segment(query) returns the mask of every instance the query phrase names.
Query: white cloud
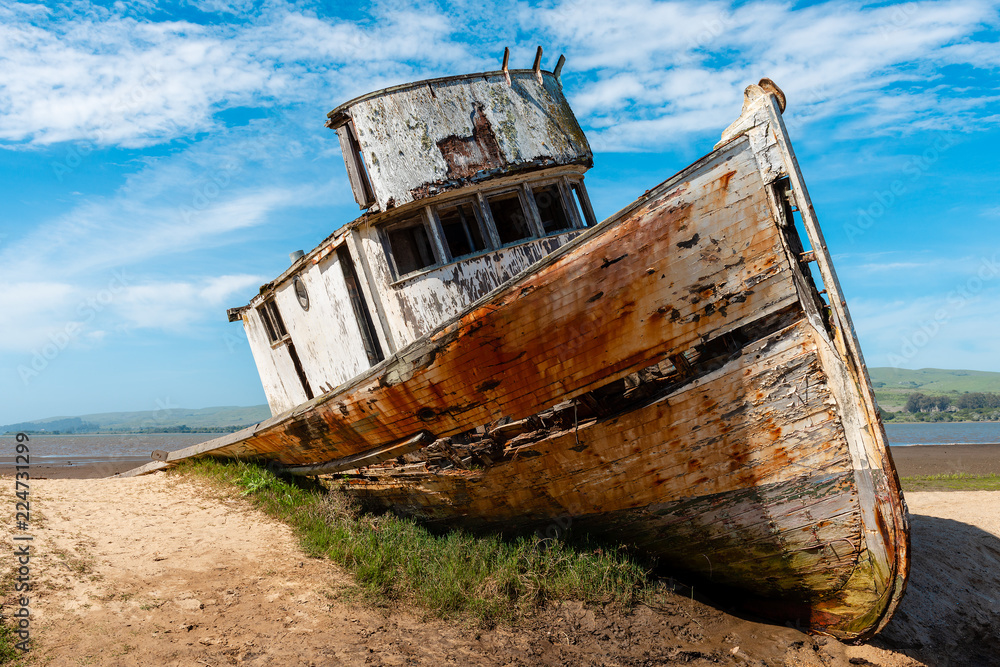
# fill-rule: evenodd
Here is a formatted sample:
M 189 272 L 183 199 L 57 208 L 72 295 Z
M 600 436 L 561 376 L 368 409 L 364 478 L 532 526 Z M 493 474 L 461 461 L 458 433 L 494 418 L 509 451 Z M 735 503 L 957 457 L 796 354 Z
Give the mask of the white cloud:
M 943 49 L 943 59 L 947 62 L 954 64 L 961 64 L 968 63 L 980 68 L 995 70 L 1000 68 L 1000 44 L 994 43 L 971 42 L 958 44 Z
M 221 106 L 256 103 L 280 94 L 287 84 L 283 74 L 266 63 L 257 62 L 221 31 L 179 21 L 156 23 L 118 17 L 100 21 L 87 18 L 49 23 L 45 29 L 21 20 L 21 14 L 9 11 L 0 30 L 0 139 L 47 144 L 62 141 L 85 140 L 101 144 L 143 146 L 212 127 L 211 113 Z
M 142 329 L 191 334 L 191 328 L 221 317 L 226 306 L 240 305 L 232 300 L 243 301 L 266 279 L 260 276 L 244 274 L 211 276 L 185 281 L 132 283 L 133 277 L 127 271 L 112 273 L 110 278 L 102 282 L 94 281 L 86 286 L 52 282 L 26 282 L 3 284 L 0 293 L 0 310 L 9 324 L 0 338 L 0 350 L 27 355 L 44 354 L 44 350 L 58 351 L 91 347 L 104 341 L 109 335 L 129 333 Z
M 925 271 L 930 269 L 939 267 L 946 264 L 944 261 L 931 261 L 929 262 L 895 262 L 866 264 L 855 267 L 855 269 L 869 273 L 877 273 L 892 272 L 897 274 L 902 271 Z
M 63 316 L 81 302 L 79 290 L 73 286 L 65 283 L 46 281 L 19 281 L 0 284 L 0 312 L 5 323 L 0 341 L 0 350 L 27 351 L 42 344 L 65 328 L 67 321 Z
M 247 16 L 246 3 L 209 0 L 195 5 L 223 19 L 209 24 L 150 20 L 143 15 L 101 10 L 71 12 L 57 21 L 41 21 L 38 6 L 11 5 L 0 12 L 0 140 L 38 145 L 74 140 L 138 147 L 217 127 L 214 113 L 232 106 L 272 106 L 326 98 L 331 106 L 363 92 L 404 81 L 495 67 L 499 52 L 486 52 L 493 40 L 510 38 L 517 58 L 541 42 L 552 60 L 560 48 L 568 53 L 568 92 L 599 150 L 633 150 L 684 142 L 687 135 L 721 131 L 738 113 L 742 87 L 766 75 L 775 79 L 789 95 L 791 122 L 855 114 L 858 125 L 878 131 L 926 127 L 934 122 L 967 128 L 995 102 L 986 91 L 935 89 L 936 69 L 947 64 L 996 69 L 998 44 L 975 39 L 979 29 L 997 24 L 997 8 L 980 1 L 918 2 L 879 7 L 833 2 L 802 8 L 767 1 L 738 5 L 722 2 L 654 2 L 650 0 L 568 0 L 546 7 L 521 6 L 499 12 L 457 5 L 443 10 L 425 5 L 375 5 L 369 21 L 320 17 L 289 3 L 273 2 Z M 241 13 L 241 21 L 225 20 Z
M 726 3 L 657 3 L 646 0 L 582 3 L 570 0 L 543 11 L 524 8 L 525 20 L 539 20 L 567 51 L 573 68 L 586 70 L 571 97 L 578 110 L 601 117 L 601 130 L 591 137 L 596 149 L 627 150 L 672 143 L 686 134 L 719 131 L 738 115 L 742 87 L 766 75 L 776 80 L 789 97 L 789 122 L 822 118 L 831 115 L 858 116 L 854 126 L 896 132 L 940 125 L 966 127 L 993 102 L 992 91 L 962 91 L 964 113 L 950 103 L 956 92 L 934 87 L 937 67 L 948 64 L 996 67 L 980 54 L 997 49 L 995 43 L 980 44 L 971 37 L 985 25 L 996 25 L 997 9 L 988 3 L 962 0 L 938 3 L 913 3 L 884 7 L 868 7 L 855 3 L 826 3 L 798 9 L 785 4 L 758 2 L 735 7 Z
M 318 19 L 278 2 L 255 20 L 204 25 L 181 21 L 154 21 L 115 14 L 98 18 L 86 12 L 58 21 L 38 22 L 36 10 L 12 6 L 0 11 L 0 140 L 42 145 L 63 141 L 90 141 L 101 145 L 146 146 L 218 127 L 212 115 L 222 109 L 238 106 L 268 106 L 327 98 L 333 89 L 351 95 L 367 91 L 368 87 L 418 77 L 446 62 L 445 73 L 453 71 L 455 62 L 468 59 L 465 46 L 447 41 L 453 26 L 441 13 L 403 9 L 389 12 L 370 24 Z M 209 3 L 208 11 L 229 11 L 219 3 Z
M 156 329 L 170 331 L 185 331 L 190 327 L 203 321 L 222 317 L 226 306 L 241 305 L 228 302 L 237 297 L 244 300 L 246 291 L 252 291 L 266 280 L 260 276 L 240 274 L 213 277 L 194 282 L 179 282 L 149 283 L 126 287 L 114 303 L 115 315 L 131 329 Z
M 125 265 L 133 265 L 149 259 L 233 242 L 231 232 L 261 225 L 274 210 L 300 203 L 314 195 L 309 187 L 289 188 L 273 187 L 250 191 L 244 190 L 200 206 L 200 199 L 173 205 L 137 196 L 84 203 L 65 216 L 36 230 L 19 242 L 11 244 L 0 256 L 6 259 L 0 275 L 49 274 L 72 278 Z

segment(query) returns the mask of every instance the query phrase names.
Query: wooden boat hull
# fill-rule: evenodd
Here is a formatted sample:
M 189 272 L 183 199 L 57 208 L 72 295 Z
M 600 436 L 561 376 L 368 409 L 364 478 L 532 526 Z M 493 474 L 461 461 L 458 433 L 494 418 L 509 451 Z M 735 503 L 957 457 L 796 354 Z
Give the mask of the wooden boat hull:
M 856 338 L 784 128 L 774 95 L 756 95 L 719 149 L 649 192 L 623 211 L 581 235 L 444 326 L 342 387 L 252 428 L 168 455 L 137 474 L 193 456 L 263 457 L 302 474 L 360 469 L 343 480 L 344 488 L 377 505 L 433 523 L 477 529 L 534 530 L 566 526 L 607 536 L 659 558 L 664 564 L 741 591 L 748 604 L 767 614 L 843 638 L 869 637 L 887 622 L 903 591 L 908 569 L 908 532 L 903 501 Z M 484 469 L 469 469 L 452 453 L 453 467 L 404 460 L 429 442 L 465 438 L 475 430 L 489 442 L 491 424 L 535 418 L 561 404 L 560 419 L 535 437 L 494 447 Z M 814 258 L 831 302 L 827 307 L 816 290 L 808 265 Z M 796 205 L 813 251 L 804 253 L 793 213 Z M 572 405 L 573 425 L 564 423 Z
M 850 639 L 866 632 L 895 587 L 893 570 L 883 548 L 868 545 L 855 472 L 838 411 L 820 360 L 818 335 L 802 320 L 753 344 L 720 369 L 626 414 L 590 421 L 514 451 L 509 460 L 482 470 L 369 469 L 341 479 L 343 487 L 371 504 L 442 526 L 555 536 L 567 529 L 602 536 L 714 584 L 744 591 L 743 602 L 764 613 Z

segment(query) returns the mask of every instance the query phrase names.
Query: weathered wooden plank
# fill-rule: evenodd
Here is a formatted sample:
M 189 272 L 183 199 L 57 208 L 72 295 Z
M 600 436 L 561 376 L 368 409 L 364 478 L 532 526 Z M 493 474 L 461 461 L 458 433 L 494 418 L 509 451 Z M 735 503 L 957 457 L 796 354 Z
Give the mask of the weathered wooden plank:
M 155 460 L 133 469 L 117 474 L 116 477 L 131 477 L 140 476 L 163 470 L 169 467 L 168 463 Z
M 423 431 L 401 443 L 395 443 L 333 461 L 312 465 L 287 467 L 284 472 L 304 475 L 327 474 L 374 465 L 411 453 L 434 442 L 434 436 L 428 432 Z

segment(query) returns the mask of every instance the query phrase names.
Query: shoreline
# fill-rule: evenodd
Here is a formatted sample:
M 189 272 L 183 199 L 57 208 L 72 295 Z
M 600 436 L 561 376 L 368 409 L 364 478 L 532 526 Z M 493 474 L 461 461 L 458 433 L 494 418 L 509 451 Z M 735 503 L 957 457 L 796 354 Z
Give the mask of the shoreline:
M 694 587 L 669 588 L 651 605 L 638 604 L 626 613 L 600 603 L 554 598 L 509 625 L 482 628 L 457 617 L 442 620 L 406 600 L 391 604 L 358 598 L 358 579 L 326 557 L 309 557 L 291 526 L 276 519 L 234 488 L 218 489 L 192 476 L 154 476 L 116 480 L 47 480 L 31 486 L 32 498 L 44 504 L 45 520 L 32 526 L 32 613 L 44 621 L 32 628 L 33 651 L 53 664 L 348 664 L 480 664 L 485 665 L 570 664 L 825 665 L 861 664 L 876 667 L 917 667 L 941 664 L 991 664 L 1000 649 L 1000 614 L 986 592 L 998 589 L 1000 574 L 990 566 L 1000 548 L 1000 491 L 907 492 L 913 546 L 908 589 L 895 616 L 875 639 L 860 645 L 847 645 L 743 613 L 733 615 L 728 597 L 695 595 Z M 4 527 L 9 539 L 13 523 Z
M 996 424 L 1000 425 L 1000 421 L 994 420 L 952 420 L 932 421 L 912 420 L 914 421 L 903 420 L 897 421 L 895 418 L 891 420 L 882 420 L 886 425 L 907 424 L 905 425 L 918 424 L 925 424 L 929 425 L 942 424 L 981 424 L 985 423 L 990 424 Z
M 149 456 L 94 457 L 56 456 L 43 459 L 36 458 L 27 466 L 16 466 L 12 457 L 0 457 L 0 477 L 14 477 L 19 467 L 28 471 L 31 479 L 95 479 L 111 477 L 140 466 L 149 461 Z

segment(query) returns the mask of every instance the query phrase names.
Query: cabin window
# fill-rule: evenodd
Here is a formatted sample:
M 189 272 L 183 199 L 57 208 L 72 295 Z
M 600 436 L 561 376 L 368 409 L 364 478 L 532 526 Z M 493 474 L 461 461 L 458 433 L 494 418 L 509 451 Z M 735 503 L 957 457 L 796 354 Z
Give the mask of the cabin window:
M 463 203 L 456 206 L 437 209 L 437 213 L 450 255 L 454 259 L 486 249 L 481 226 L 472 203 Z
M 533 236 L 530 224 L 522 206 L 518 193 L 515 191 L 488 197 L 487 201 L 500 242 L 504 245 L 510 244 Z
M 596 221 L 587 193 L 582 182 L 577 181 L 571 184 L 571 188 L 576 206 L 581 214 L 580 218 L 584 225 L 588 227 L 595 225 Z
M 269 339 L 270 343 L 276 343 L 286 338 L 288 334 L 277 306 L 273 299 L 269 299 L 256 309 L 263 323 Z
M 432 242 L 421 217 L 417 217 L 402 222 L 389 228 L 386 233 L 398 277 L 432 266 L 437 263 L 433 250 Z
M 571 228 L 572 225 L 565 209 L 558 185 L 551 184 L 545 186 L 534 188 L 532 192 L 543 230 L 547 234 Z

